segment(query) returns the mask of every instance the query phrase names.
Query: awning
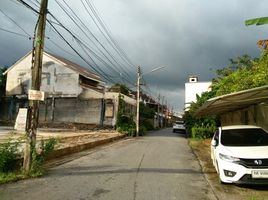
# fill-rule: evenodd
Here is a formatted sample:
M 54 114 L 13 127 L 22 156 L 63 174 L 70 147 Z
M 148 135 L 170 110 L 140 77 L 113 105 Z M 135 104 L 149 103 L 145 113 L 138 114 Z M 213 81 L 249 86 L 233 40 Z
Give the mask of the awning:
M 268 101 L 268 85 L 260 87 L 241 91 L 221 96 L 213 98 L 210 99 L 203 104 L 197 111 L 195 115 L 198 116 L 212 115 L 217 114 L 221 114 L 241 109 L 246 108 L 246 107 Z

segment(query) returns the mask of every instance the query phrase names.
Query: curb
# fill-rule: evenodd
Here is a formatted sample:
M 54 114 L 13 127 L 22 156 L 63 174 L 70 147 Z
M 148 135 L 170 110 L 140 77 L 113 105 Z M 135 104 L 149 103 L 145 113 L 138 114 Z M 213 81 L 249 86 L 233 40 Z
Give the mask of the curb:
M 75 146 L 63 148 L 61 149 L 56 149 L 45 159 L 49 160 L 47 161 L 62 157 L 67 155 L 76 153 L 80 152 L 84 150 L 90 149 L 95 147 L 98 146 L 106 144 L 122 139 L 126 137 L 126 135 L 119 135 L 119 136 L 93 141 L 86 143 Z

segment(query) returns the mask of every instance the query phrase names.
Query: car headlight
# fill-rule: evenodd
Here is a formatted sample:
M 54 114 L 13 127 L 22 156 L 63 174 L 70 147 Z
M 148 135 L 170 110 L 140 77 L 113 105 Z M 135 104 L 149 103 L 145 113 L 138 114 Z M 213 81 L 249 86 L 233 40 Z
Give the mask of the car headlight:
M 240 161 L 240 159 L 236 157 L 231 156 L 223 154 L 220 153 L 219 155 L 220 159 L 224 160 L 225 161 L 232 162 L 236 162 Z

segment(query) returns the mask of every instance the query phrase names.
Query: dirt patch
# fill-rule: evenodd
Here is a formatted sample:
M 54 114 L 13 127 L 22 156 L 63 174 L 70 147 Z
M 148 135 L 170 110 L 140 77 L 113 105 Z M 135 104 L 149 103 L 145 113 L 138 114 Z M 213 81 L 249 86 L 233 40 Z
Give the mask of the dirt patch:
M 70 129 L 75 131 L 78 130 L 96 130 L 108 128 L 112 128 L 111 127 L 107 127 L 101 126 L 95 124 L 91 124 L 75 123 L 46 123 L 42 122 L 44 123 L 39 123 L 39 128 L 53 128 L 66 129 Z
M 207 179 L 215 194 L 219 200 L 231 199 L 234 200 L 268 200 L 268 186 L 250 186 L 230 184 L 220 184 L 219 181 L 218 176 L 214 167 L 211 160 L 210 153 L 210 145 L 211 139 L 201 140 L 191 140 L 190 138 L 189 143 L 193 150 L 199 161 L 206 178 Z

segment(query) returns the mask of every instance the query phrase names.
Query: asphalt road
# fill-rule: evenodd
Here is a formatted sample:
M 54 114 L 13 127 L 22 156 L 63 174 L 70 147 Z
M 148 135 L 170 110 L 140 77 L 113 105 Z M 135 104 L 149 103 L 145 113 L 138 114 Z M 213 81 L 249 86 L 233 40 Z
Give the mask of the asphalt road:
M 125 140 L 100 148 L 95 149 L 84 156 L 54 168 L 50 169 L 47 175 L 41 178 L 26 180 L 0 186 L 0 199 L 3 200 L 9 199 L 32 200 L 36 199 L 41 200 L 85 200 L 89 199 L 108 200 L 173 200 L 177 199 L 184 200 L 197 200 L 216 199 L 203 174 L 196 158 L 188 145 L 188 141 L 183 135 L 176 133 L 172 133 L 171 129 L 167 129 L 151 133 L 144 137 Z

